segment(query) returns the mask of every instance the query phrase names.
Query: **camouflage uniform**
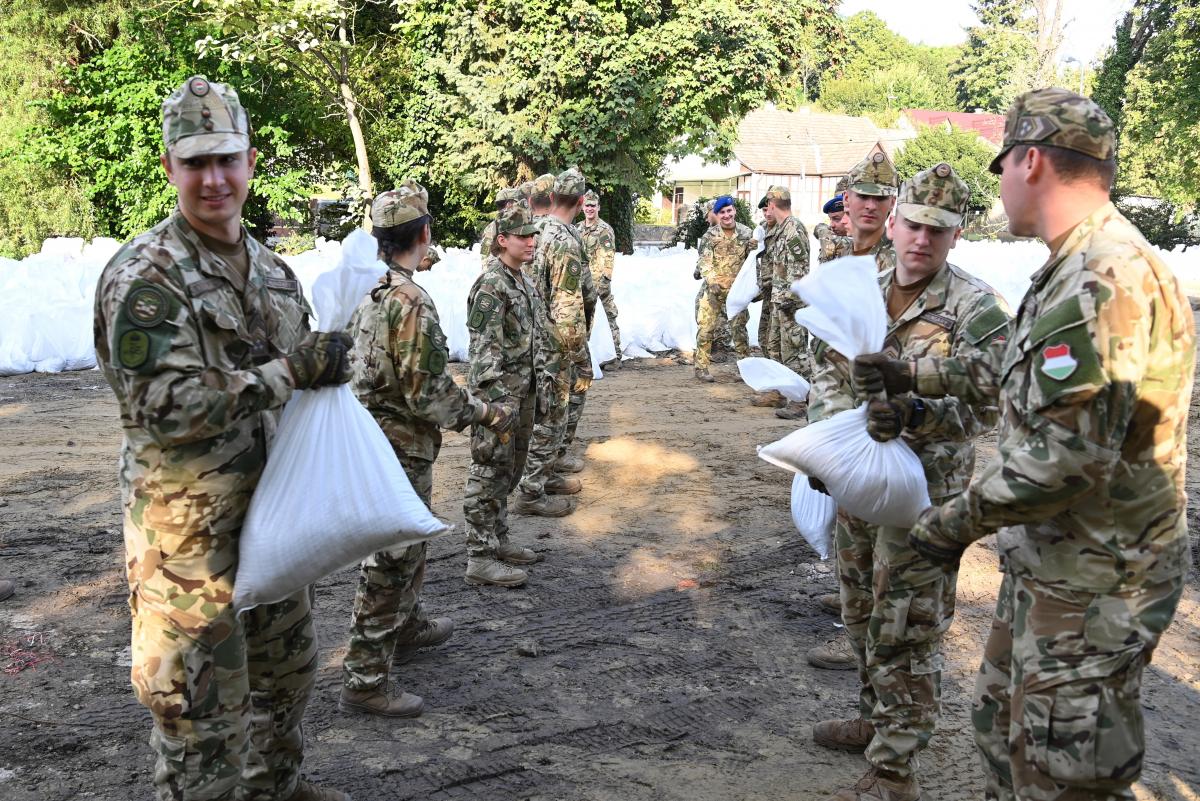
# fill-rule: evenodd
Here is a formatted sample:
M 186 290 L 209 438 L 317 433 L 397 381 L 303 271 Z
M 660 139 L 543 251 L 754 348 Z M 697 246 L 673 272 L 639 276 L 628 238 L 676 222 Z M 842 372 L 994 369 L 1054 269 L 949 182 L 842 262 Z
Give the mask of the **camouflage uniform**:
M 585 220 L 576 225 L 576 229 L 582 240 L 596 294 L 605 311 L 609 324 L 616 354 L 619 359 L 622 352 L 617 316 L 618 312 L 611 290 L 615 251 L 615 235 L 610 225 L 597 217 L 596 224 L 589 226 Z M 598 198 L 592 191 L 586 196 L 590 202 L 593 197 L 598 203 Z
M 755 242 L 751 229 L 735 221 L 734 230 L 727 232 L 718 225 L 710 227 L 698 242 L 698 269 L 704 281 L 704 292 L 698 310 L 698 329 L 695 353 L 695 366 L 697 370 L 709 368 L 712 344 L 726 315 L 725 309 L 727 294 L 747 256 L 754 250 Z M 749 313 L 744 310 L 728 322 L 735 350 L 741 358 L 750 354 L 747 331 Z
M 491 256 L 491 252 L 496 236 L 496 221 L 492 220 L 481 233 L 480 250 L 481 264 L 486 266 Z M 502 211 L 505 204 L 521 202 L 525 197 L 520 189 L 514 188 L 501 189 L 496 195 L 495 202 L 498 208 Z
M 448 355 L 436 308 L 428 293 L 412 280 L 412 271 L 392 262 L 386 275 L 355 310 L 347 329 L 354 338 L 352 390 L 386 434 L 416 493 L 428 507 L 432 502 L 433 466 L 441 447 L 441 428 L 460 430 L 483 419 L 488 407 L 454 382 L 446 370 Z M 426 543 L 422 543 L 374 553 L 362 562 L 355 598 L 348 648 L 343 663 L 344 687 L 354 690 L 381 690 L 386 685 L 394 648 L 417 634 L 424 619 L 420 597 L 425 567 Z M 380 233 L 428 214 L 424 201 L 394 190 L 377 196 L 372 208 L 373 233 Z
M 525 270 L 543 302 L 547 321 L 546 332 L 543 336 L 545 349 L 545 373 L 550 384 L 549 410 L 536 419 L 520 488 L 526 497 L 543 496 L 545 482 L 551 476 L 554 461 L 560 456 L 567 438 L 572 391 L 579 397 L 591 378 L 590 356 L 587 347 L 588 320 L 585 305 L 585 285 L 590 286 L 590 276 L 582 243 L 575 229 L 552 215 L 542 218 L 537 253 Z M 571 168 L 556 178 L 554 190 L 559 195 L 582 195 L 586 188 L 581 173 Z M 582 410 L 582 400 L 574 405 Z
M 908 529 L 873 525 L 839 511 L 835 535 L 844 622 L 858 660 L 860 680 L 860 716 L 874 724 L 876 733 L 865 754 L 873 766 L 905 777 L 914 774 L 917 756 L 932 736 L 940 704 L 941 640 L 953 617 L 957 571 L 946 571 L 913 552 L 907 541 Z M 883 350 L 896 358 L 977 354 L 1008 335 L 1009 318 L 998 295 L 987 285 L 950 263 L 936 271 L 926 289 L 889 326 Z M 994 427 L 1000 412 L 990 402 L 977 400 L 972 403 L 950 396 L 923 399 L 924 419 L 904 431 L 901 437 L 920 458 L 934 502 L 955 497 L 964 491 L 974 468 L 974 439 Z M 946 227 L 960 224 L 970 191 L 945 164 L 914 176 L 900 191 L 905 202 L 896 212 L 913 221 Z M 810 397 L 809 418 L 814 422 L 856 406 L 850 387 L 848 361 L 819 341 L 815 351 L 818 366 Z M 895 270 L 879 276 L 885 299 L 894 283 Z
M 150 743 L 157 755 L 154 781 L 160 799 L 281 799 L 296 791 L 303 753 L 302 716 L 315 679 L 317 652 L 308 587 L 279 603 L 257 606 L 237 616 L 231 605 L 241 526 L 264 466 L 280 409 L 296 386 L 284 358 L 307 333 L 310 310 L 295 275 L 282 260 L 242 231 L 248 270 L 245 277 L 207 247 L 179 210 L 150 230 L 127 243 L 102 270 L 95 297 L 94 337 L 98 364 L 118 400 L 124 434 L 120 463 L 127 573 L 132 621 L 132 683 L 138 700 L 149 709 L 155 723 Z M 249 145 L 248 121 L 234 90 L 195 76 L 164 102 L 164 140 L 175 159 L 210 153 L 245 152 Z
M 847 188 L 861 195 L 884 197 L 895 196 L 898 183 L 898 177 L 894 166 L 884 153 L 876 153 L 855 166 L 847 176 Z M 821 262 L 852 255 L 871 255 L 875 257 L 881 272 L 892 269 L 896 266 L 896 255 L 891 241 L 886 234 L 886 228 L 882 227 L 879 232 L 880 239 L 870 248 L 862 252 L 856 252 L 853 237 L 835 235 L 826 227 L 819 232 Z
M 917 390 L 924 395 L 948 393 L 1000 404 L 1002 415 L 998 456 L 959 498 L 924 514 L 912 534 L 919 547 L 951 553 L 996 529 L 1004 579 L 976 690 L 973 717 L 991 799 L 1130 799 L 1143 762 L 1144 744 L 1140 698 L 1141 674 L 1177 606 L 1188 564 L 1185 483 L 1188 408 L 1192 390 L 1195 346 L 1192 310 L 1176 279 L 1141 233 L 1110 204 L 1103 204 L 1071 231 L 1032 278 L 1007 344 L 969 358 L 916 361 Z M 1008 117 L 1002 158 L 1013 143 L 1043 144 L 1074 150 L 1101 160 L 1113 156 L 1113 134 L 1110 119 L 1089 100 L 1060 89 L 1044 89 L 1020 97 Z
M 759 287 L 763 298 L 760 312 L 759 333 L 759 341 L 763 356 L 782 363 L 779 328 L 777 316 L 773 312 L 773 284 L 769 262 L 764 258 L 772 243 L 778 227 L 772 224 L 765 224 L 764 248 L 756 256 L 756 263 Z
M 470 364 L 467 382 L 472 392 L 490 402 L 504 403 L 519 415 L 515 429 L 501 436 L 479 425 L 471 431 L 471 462 L 464 495 L 468 558 L 496 558 L 499 547 L 508 542 L 507 499 L 521 478 L 532 434 L 538 381 L 545 370 L 545 313 L 540 296 L 527 275 L 507 268 L 498 257 L 492 257 L 482 275 L 476 280 L 468 296 L 468 328 L 470 335 Z M 529 221 L 523 208 L 513 216 L 514 231 L 525 230 L 518 224 Z
M 779 360 L 795 372 L 810 379 L 813 367 L 808 345 L 808 333 L 794 318 L 795 311 L 803 307 L 803 303 L 790 289 L 791 284 L 809 273 L 809 238 L 803 224 L 793 215 L 773 226 L 762 256 L 762 262 L 771 279 L 771 312 L 778 335 Z M 773 186 L 766 192 L 769 199 L 790 199 L 790 193 L 785 187 Z M 771 345 L 776 346 L 773 333 Z

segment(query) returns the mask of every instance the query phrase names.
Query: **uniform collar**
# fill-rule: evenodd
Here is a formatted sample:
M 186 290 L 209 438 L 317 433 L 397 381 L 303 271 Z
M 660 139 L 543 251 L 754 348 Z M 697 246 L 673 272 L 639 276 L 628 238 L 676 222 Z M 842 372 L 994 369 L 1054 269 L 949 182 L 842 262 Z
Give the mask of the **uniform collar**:
M 204 244 L 195 230 L 177 207 L 170 218 L 180 236 L 193 247 L 198 256 L 196 267 L 204 274 L 226 280 L 240 292 L 245 290 L 246 283 L 238 273 L 231 268 L 226 267 L 225 262 L 214 254 Z M 258 274 L 260 270 L 259 266 L 264 248 L 242 226 L 242 237 L 247 249 L 249 264 L 248 278 L 253 286 L 261 283 L 262 277 Z
M 1042 267 L 1031 276 L 1031 289 L 1038 289 L 1045 285 L 1064 261 L 1071 255 L 1083 249 L 1084 243 L 1113 215 L 1117 213 L 1115 207 L 1110 201 L 1097 208 L 1094 212 L 1079 222 L 1066 238 L 1056 252 L 1052 253 Z
M 950 269 L 948 261 L 938 271 L 924 290 L 890 327 L 893 329 L 916 318 L 926 311 L 931 311 L 943 308 L 947 298 L 950 279 Z M 895 280 L 895 268 L 882 275 L 881 281 L 885 297 L 888 290 Z

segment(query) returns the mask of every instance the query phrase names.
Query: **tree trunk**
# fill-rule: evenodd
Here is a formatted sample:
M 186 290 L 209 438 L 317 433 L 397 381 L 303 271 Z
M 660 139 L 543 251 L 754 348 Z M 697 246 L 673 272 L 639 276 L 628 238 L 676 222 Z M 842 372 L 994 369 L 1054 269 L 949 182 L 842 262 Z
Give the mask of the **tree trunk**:
M 370 231 L 370 204 L 374 194 L 369 158 L 362 126 L 357 113 L 357 103 L 350 85 L 345 81 L 340 81 L 339 86 L 342 102 L 353 140 L 358 170 L 359 201 L 364 207 L 364 228 Z
M 616 251 L 625 254 L 633 254 L 633 232 L 634 220 L 632 192 L 629 187 L 622 185 L 615 185 L 608 188 L 604 203 L 605 212 L 604 219 L 614 228 L 615 245 Z
M 1064 0 L 1036 0 L 1035 4 L 1037 17 L 1037 39 L 1036 43 L 1038 64 L 1037 77 L 1037 87 L 1050 86 L 1057 76 L 1057 56 L 1063 39 L 1062 28 L 1062 8 Z M 1082 60 L 1079 68 L 1083 69 Z

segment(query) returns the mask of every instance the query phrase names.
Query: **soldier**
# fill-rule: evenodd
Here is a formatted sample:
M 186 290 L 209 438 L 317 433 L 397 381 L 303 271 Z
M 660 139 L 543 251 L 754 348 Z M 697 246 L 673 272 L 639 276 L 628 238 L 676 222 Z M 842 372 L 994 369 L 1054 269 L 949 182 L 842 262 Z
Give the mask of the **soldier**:
M 952 622 L 957 572 L 936 567 L 912 551 L 907 542 L 908 529 L 873 525 L 840 511 L 835 534 L 842 614 L 860 677 L 859 714 L 848 720 L 826 720 L 813 726 L 813 741 L 825 747 L 865 753 L 871 768 L 858 787 L 841 789 L 830 801 L 866 799 L 918 799 L 917 756 L 933 734 L 940 703 L 941 638 Z M 1002 301 L 990 287 L 946 261 L 960 236 L 970 193 L 966 184 L 944 163 L 920 173 L 902 186 L 896 212 L 886 225 L 899 254 L 897 267 L 879 276 L 890 322 L 884 351 L 897 358 L 978 354 L 1007 336 L 1009 320 Z M 951 396 L 928 398 L 907 394 L 869 403 L 868 432 L 880 442 L 900 437 L 920 458 L 934 503 L 955 497 L 965 489 L 974 467 L 974 440 L 996 425 L 998 410 L 988 402 L 967 403 Z M 820 342 L 816 349 L 819 367 L 813 385 L 808 417 L 814 422 L 855 406 L 848 361 Z
M 345 799 L 349 796 L 314 786 L 299 778 L 303 752 L 302 717 L 315 680 L 318 655 L 307 587 L 278 603 L 261 605 L 236 615 L 231 605 L 241 526 L 264 465 L 280 409 L 296 389 L 348 382 L 347 335 L 340 333 L 308 333 L 309 308 L 296 277 L 283 261 L 249 236 L 240 222 L 258 152 L 250 144 L 248 117 L 234 89 L 193 75 L 163 102 L 163 168 L 178 192 L 178 207 L 167 219 L 125 245 L 104 268 L 96 290 L 94 335 L 98 364 L 118 400 L 124 434 L 120 470 L 128 580 L 133 623 L 131 680 L 138 700 L 149 709 L 155 723 L 150 741 L 157 758 L 154 781 L 159 799 Z
M 850 233 L 850 222 L 848 213 L 844 210 L 844 195 L 840 192 L 823 205 L 823 212 L 827 215 L 829 222 L 817 224 L 814 229 L 814 237 L 818 240 L 820 247 L 818 254 L 818 261 L 822 263 L 829 261 L 837 257 L 838 249 L 837 237 L 847 237 Z
M 584 220 L 576 226 L 584 245 L 597 297 L 603 305 L 611 331 L 616 357 L 600 366 L 606 369 L 620 368 L 622 351 L 617 316 L 618 312 L 611 290 L 615 251 L 615 235 L 610 225 L 599 218 L 599 196 L 590 190 L 584 196 Z
M 495 203 L 498 215 L 511 205 L 520 201 L 524 197 L 520 189 L 512 188 L 506 188 L 498 191 L 495 197 Z M 480 249 L 481 262 L 485 267 L 491 257 L 492 245 L 494 240 L 496 224 L 493 219 L 485 228 L 481 236 Z
M 551 174 L 542 174 L 531 183 L 531 192 L 529 203 L 534 223 L 540 226 L 545 217 L 551 213 L 552 205 L 552 191 L 554 184 L 555 176 Z M 525 269 L 529 270 L 529 264 Z
M 809 268 L 809 238 L 803 225 L 791 212 L 790 190 L 782 186 L 771 186 L 766 193 L 767 205 L 763 214 L 772 226 L 770 240 L 762 255 L 766 270 L 771 277 L 771 312 L 778 338 L 779 361 L 806 378 L 812 377 L 812 363 L 808 348 L 807 331 L 796 322 L 793 315 L 803 304 L 790 289 L 792 283 L 808 274 Z M 806 416 L 804 403 L 790 402 L 785 406 L 776 410 L 776 416 L 785 419 L 802 419 Z M 776 333 L 772 332 L 771 346 L 774 350 Z
M 763 357 L 782 361 L 779 347 L 778 324 L 771 312 L 772 306 L 772 283 L 769 269 L 769 262 L 764 262 L 763 258 L 774 237 L 776 229 L 767 216 L 766 211 L 768 200 L 765 194 L 758 203 L 758 209 L 762 212 L 763 220 L 761 224 L 764 230 L 763 249 L 756 253 L 757 280 L 759 293 L 754 300 L 761 302 L 758 330 L 759 348 Z M 777 389 L 766 392 L 755 392 L 751 400 L 751 405 L 756 407 L 779 408 L 787 405 L 787 400 Z
M 858 389 L 900 394 L 915 386 L 922 395 L 951 394 L 999 405 L 1003 412 L 997 456 L 960 497 L 925 511 L 909 536 L 911 546 L 936 563 L 953 568 L 967 545 L 996 530 L 1003 580 L 977 683 L 972 717 L 985 771 L 987 796 L 996 799 L 1132 799 L 1145 749 L 1140 693 L 1142 673 L 1175 612 L 1188 566 L 1185 479 L 1188 407 L 1192 392 L 1195 346 L 1192 310 L 1175 276 L 1137 229 L 1114 208 L 1108 197 L 1115 168 L 1113 123 L 1094 101 L 1054 87 L 1021 95 L 1008 113 L 1002 149 L 992 164 L 1013 235 L 1038 237 L 1050 247 L 1050 257 L 1032 277 L 1008 343 L 969 357 L 894 361 L 885 355 L 860 356 L 853 368 Z
M 416 268 L 415 272 L 422 272 L 431 271 L 434 265 L 441 262 L 441 255 L 435 246 L 431 243 L 426 254 Z
M 885 225 L 894 205 L 898 177 L 894 166 L 884 153 L 878 152 L 857 164 L 847 176 L 847 189 L 843 198 L 851 230 L 851 236 L 833 238 L 831 245 L 822 244 L 822 254 L 827 260 L 850 255 L 874 255 L 881 271 L 892 269 L 897 261 L 895 251 L 885 233 Z
M 432 298 L 411 277 L 430 246 L 430 217 L 425 189 L 411 179 L 395 190 L 380 194 L 371 205 L 372 233 L 378 240 L 379 256 L 389 270 L 356 309 L 347 329 L 354 339 L 353 391 L 387 436 L 414 490 L 427 506 L 432 506 L 433 466 L 441 447 L 441 428 L 460 430 L 475 423 L 502 434 L 514 425 L 515 415 L 502 403 L 485 403 L 457 384 L 447 372 L 446 340 Z M 450 618 L 426 618 L 420 597 L 426 562 L 426 543 L 372 553 L 361 565 L 343 671 L 342 710 L 394 717 L 419 716 L 424 704 L 419 696 L 389 688 L 389 666 L 409 660 L 418 648 L 443 644 L 454 631 Z
M 711 347 L 724 318 L 727 294 L 742 265 L 753 249 L 755 244 L 751 230 L 735 220 L 736 208 L 730 195 L 723 195 L 715 200 L 714 209 L 718 222 L 705 233 L 698 242 L 698 269 L 704 282 L 704 290 L 698 313 L 698 329 L 694 359 L 696 379 L 710 383 L 715 380 L 709 371 Z M 748 312 L 744 311 L 729 321 L 735 349 L 740 357 L 748 357 L 750 352 L 746 327 L 749 317 Z
M 529 447 L 536 406 L 546 407 L 550 385 L 545 381 L 544 312 L 539 294 L 521 268 L 533 259 L 538 228 L 527 210 L 518 205 L 503 212 L 497 220 L 497 235 L 487 268 L 474 284 L 469 295 L 470 368 L 467 381 L 472 393 L 508 408 L 518 422 L 511 432 L 501 435 L 481 426 L 472 427 L 470 465 L 464 496 L 468 559 L 466 581 L 477 585 L 520 586 L 527 581 L 527 573 L 517 567 L 536 563 L 541 556 L 508 540 L 507 499 L 521 478 Z
M 562 451 L 567 435 L 572 392 L 587 391 L 580 383 L 591 379 L 591 368 L 587 345 L 587 315 L 585 309 L 585 272 L 587 268 L 582 242 L 571 223 L 581 210 L 586 185 L 582 174 L 574 167 L 558 175 L 553 184 L 551 213 L 543 218 L 536 255 L 526 269 L 545 306 L 547 315 L 546 378 L 549 382 L 549 401 L 545 413 L 537 416 L 517 499 L 512 511 L 523 514 L 559 517 L 574 512 L 574 505 L 569 499 L 552 496 L 578 493 L 583 486 L 577 479 L 560 475 L 556 470 L 556 462 L 565 455 Z

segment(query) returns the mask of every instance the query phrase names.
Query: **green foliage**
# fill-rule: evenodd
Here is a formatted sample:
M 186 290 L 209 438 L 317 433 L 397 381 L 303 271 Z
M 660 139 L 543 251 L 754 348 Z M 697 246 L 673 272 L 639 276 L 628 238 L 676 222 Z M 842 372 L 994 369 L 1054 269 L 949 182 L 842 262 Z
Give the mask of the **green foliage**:
M 1143 235 L 1154 245 L 1169 250 L 1181 245 L 1185 247 L 1200 245 L 1200 215 L 1195 212 L 1186 213 L 1168 201 L 1123 197 L 1116 200 L 1117 209 L 1140 229 Z
M 640 198 L 635 202 L 634 217 L 635 224 L 650 225 L 656 224 L 659 216 L 658 211 L 650 201 L 644 198 Z
M 969 208 L 974 214 L 987 214 L 999 196 L 999 178 L 988 171 L 988 166 L 996 153 L 973 132 L 959 130 L 942 125 L 923 127 L 916 138 L 908 141 L 896 156 L 895 163 L 900 175 L 904 180 L 943 161 L 950 164 L 971 189 Z
M 954 68 L 954 76 L 959 104 L 964 110 L 1004 113 L 1018 95 L 1033 88 L 1037 73 L 1036 31 L 1028 14 L 1029 0 L 979 0 L 973 5 L 981 25 L 970 28 L 962 53 Z
M 701 197 L 690 207 L 687 216 L 683 218 L 677 226 L 670 243 L 674 245 L 682 243 L 686 249 L 693 249 L 697 247 L 698 241 L 709 228 L 705 206 L 711 198 Z M 735 218 L 737 222 L 752 228 L 755 226 L 750 206 L 745 200 L 735 199 Z
M 615 248 L 617 252 L 628 254 L 633 253 L 633 194 L 627 186 L 616 185 L 608 188 L 604 194 L 605 202 L 603 209 L 603 218 L 614 229 Z

